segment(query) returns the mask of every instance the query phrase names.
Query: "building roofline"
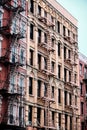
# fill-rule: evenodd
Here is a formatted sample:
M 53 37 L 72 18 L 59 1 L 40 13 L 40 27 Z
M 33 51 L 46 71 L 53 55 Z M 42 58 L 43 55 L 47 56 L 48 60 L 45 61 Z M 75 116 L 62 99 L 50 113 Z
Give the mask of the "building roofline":
M 78 20 L 70 13 L 69 12 L 69 11 L 62 6 L 58 1 L 54 0 L 45 0 L 54 8 L 62 15 L 68 20 L 76 27 L 78 26 Z M 55 5 L 55 6 L 54 7 L 54 5 Z M 72 21 L 73 21 L 73 22 L 72 23 Z

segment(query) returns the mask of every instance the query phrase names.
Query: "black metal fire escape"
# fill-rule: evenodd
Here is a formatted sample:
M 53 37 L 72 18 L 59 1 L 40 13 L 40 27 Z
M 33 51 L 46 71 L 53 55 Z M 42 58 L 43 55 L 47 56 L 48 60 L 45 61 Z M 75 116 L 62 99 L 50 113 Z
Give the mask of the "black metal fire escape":
M 19 68 L 24 66 L 25 65 L 23 61 L 22 63 L 20 60 L 16 60 L 15 61 L 16 55 L 18 59 L 19 59 L 20 55 L 18 53 L 18 55 L 14 53 L 12 51 L 12 47 L 14 47 L 15 43 L 17 47 L 22 46 L 19 44 L 19 40 L 23 38 L 24 38 L 24 34 L 21 32 L 20 27 L 19 25 L 18 29 L 19 27 L 19 31 L 17 32 L 11 32 L 12 21 L 19 15 L 21 18 L 20 13 L 25 10 L 24 9 L 21 4 L 20 6 L 19 3 L 16 7 L 14 6 L 13 6 L 15 1 L 13 0 L 0 0 L 0 6 L 4 7 L 2 8 L 8 11 L 10 16 L 8 17 L 10 18 L 6 18 L 2 19 L 2 25 L 0 27 L 0 34 L 4 37 L 2 38 L 8 39 L 9 42 L 6 48 L 3 48 L 1 49 L 0 64 L 5 65 L 3 66 L 7 68 L 7 74 L 6 79 L 5 81 L 1 81 L 0 79 L 0 95 L 2 95 L 3 99 L 7 100 L 7 105 L 8 103 L 7 107 L 8 105 L 9 107 L 9 103 L 14 102 L 14 99 L 17 103 L 19 101 L 21 106 L 21 99 L 23 100 L 23 95 L 24 96 L 20 91 L 19 89 L 15 92 L 11 93 L 9 90 L 10 84 L 10 78 L 11 74 L 15 73 L 15 71 L 18 75 L 18 70 Z M 5 108 L 5 113 L 1 115 L 2 121 L 0 123 L 1 124 L 5 124 L 1 126 L 3 127 L 0 127 L 0 129 L 4 130 L 4 127 L 6 124 L 5 130 L 6 129 L 8 129 L 7 122 L 8 117 L 9 119 L 8 114 L 9 108 Z M 12 126 L 11 128 L 10 126 L 11 130 L 17 129 L 14 125 L 14 129 Z M 13 55 L 14 55 L 12 59 L 11 60 L 10 55 L 13 53 Z M 23 127 L 25 126 L 21 126 L 21 123 L 19 123 L 19 127 L 25 128 Z M 12 116 L 11 120 L 13 118 Z M 22 100 L 22 104 L 23 102 Z

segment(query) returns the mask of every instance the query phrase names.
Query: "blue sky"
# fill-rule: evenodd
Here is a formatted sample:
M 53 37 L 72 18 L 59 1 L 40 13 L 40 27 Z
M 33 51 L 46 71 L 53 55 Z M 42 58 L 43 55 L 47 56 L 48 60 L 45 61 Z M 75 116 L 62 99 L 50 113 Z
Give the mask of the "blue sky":
M 72 14 L 78 21 L 78 39 L 79 51 L 85 55 L 87 56 L 87 30 L 86 32 L 87 28 L 87 0 L 57 0 L 60 4 Z

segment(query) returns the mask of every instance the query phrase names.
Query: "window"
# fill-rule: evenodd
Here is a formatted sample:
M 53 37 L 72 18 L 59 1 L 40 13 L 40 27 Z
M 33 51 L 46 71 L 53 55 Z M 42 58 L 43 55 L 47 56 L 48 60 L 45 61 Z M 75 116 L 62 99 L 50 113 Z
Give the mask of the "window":
M 63 26 L 63 36 L 66 36 L 66 28 L 67 27 Z
M 83 101 L 82 103 L 81 101 L 81 114 L 83 114 L 84 108 L 83 110 L 84 105 Z
M 71 52 L 72 51 L 68 50 L 68 57 L 70 60 L 71 56 Z
M 30 49 L 30 65 L 33 65 L 33 50 Z
M 41 56 L 42 55 L 38 54 L 38 69 L 41 69 Z
M 41 95 L 41 82 L 42 81 L 38 80 L 38 82 L 37 86 L 38 84 L 37 89 L 37 96 L 40 97 Z
M 68 36 L 70 36 L 70 30 L 68 28 Z
M 28 108 L 28 120 L 30 125 L 32 125 L 32 120 L 33 108 L 34 107 L 30 106 Z
M 24 124 L 24 108 L 20 106 L 19 109 L 19 122 L 20 126 L 23 126 Z
M 52 60 L 51 65 L 51 72 L 54 73 L 54 66 L 55 64 Z
M 21 36 L 22 37 L 24 38 L 26 34 L 25 24 L 22 20 L 22 22 L 20 22 L 20 28 L 21 26 L 20 30 Z
M 15 63 L 17 60 L 17 48 L 14 46 L 13 45 L 11 55 L 11 59 L 12 63 Z
M 67 79 L 67 70 L 68 69 L 64 68 L 64 80 L 66 83 Z
M 48 96 L 47 93 L 47 85 L 48 84 L 44 83 L 44 96 L 47 97 Z
M 67 130 L 68 121 L 68 117 L 65 113 L 65 130 Z
M 69 82 L 71 82 L 71 71 L 69 71 Z
M 75 94 L 75 104 L 77 107 L 77 96 Z
M 34 4 L 33 0 L 30 0 L 30 12 L 33 13 L 34 13 Z
M 24 92 L 24 77 L 20 77 L 20 93 L 23 94 Z
M 47 13 L 44 9 L 44 17 L 47 18 Z
M 73 34 L 73 38 L 75 41 L 75 34 Z
M 80 75 L 82 75 L 82 64 L 80 62 Z
M 61 113 L 58 113 L 59 123 L 59 127 L 61 130 Z
M 37 118 L 38 126 L 40 124 L 41 116 L 41 108 L 37 108 Z
M 55 114 L 53 110 L 52 113 L 52 123 L 54 127 L 55 119 L 54 121 L 55 117 Z
M 44 69 L 47 69 L 47 60 L 48 59 L 44 58 Z
M 65 105 L 67 105 L 67 91 L 65 91 L 64 95 L 65 93 Z
M 52 86 L 52 93 L 51 97 L 54 98 L 54 86 Z
M 26 52 L 22 49 L 21 48 L 20 55 L 20 63 L 24 64 L 24 52 Z
M 70 92 L 69 95 L 69 105 L 72 105 L 72 96 Z
M 66 59 L 66 47 L 64 45 L 64 59 Z
M 32 24 L 30 24 L 30 39 L 34 40 L 33 39 L 34 35 L 34 25 Z
M 60 23 L 61 22 L 57 21 L 57 32 L 60 33 Z
M 81 130 L 84 130 L 84 126 L 85 126 L 84 122 L 81 122 Z
M 44 33 L 44 42 L 47 43 L 47 35 L 48 34 Z
M 52 40 L 51 46 L 54 47 L 55 41 L 55 39 L 53 37 Z
M 42 30 L 38 29 L 38 43 L 41 43 L 41 31 Z
M 58 56 L 60 56 L 61 52 L 60 54 L 61 50 L 60 52 L 61 48 L 60 43 L 58 43 Z
M 33 94 L 33 78 L 31 77 L 29 77 L 29 94 Z
M 10 91 L 13 92 L 14 92 L 14 91 L 16 88 L 15 89 L 16 85 L 15 87 L 16 83 L 16 76 L 15 75 L 11 75 L 11 79 L 10 86 Z
M 72 117 L 70 115 L 70 130 L 72 130 Z
M 61 67 L 62 66 L 58 65 L 58 77 L 60 80 L 61 76 Z
M 41 15 L 41 6 L 38 5 L 38 15 L 42 16 Z
M 76 83 L 77 79 L 77 74 L 74 74 L 74 83 Z
M 58 103 L 61 103 L 61 89 L 58 89 Z
M 80 93 L 82 96 L 83 92 L 83 83 L 80 82 Z
M 0 28 L 2 25 L 2 18 L 3 14 L 0 10 Z

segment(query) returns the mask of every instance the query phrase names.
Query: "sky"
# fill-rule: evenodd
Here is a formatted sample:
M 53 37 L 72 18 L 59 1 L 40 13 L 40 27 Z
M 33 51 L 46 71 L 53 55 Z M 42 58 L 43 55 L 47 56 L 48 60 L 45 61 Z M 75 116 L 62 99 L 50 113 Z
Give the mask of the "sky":
M 87 55 L 87 30 L 86 32 L 87 28 L 87 0 L 55 0 L 57 1 L 66 9 L 78 20 L 78 40 L 79 52 L 83 53 L 86 57 Z

